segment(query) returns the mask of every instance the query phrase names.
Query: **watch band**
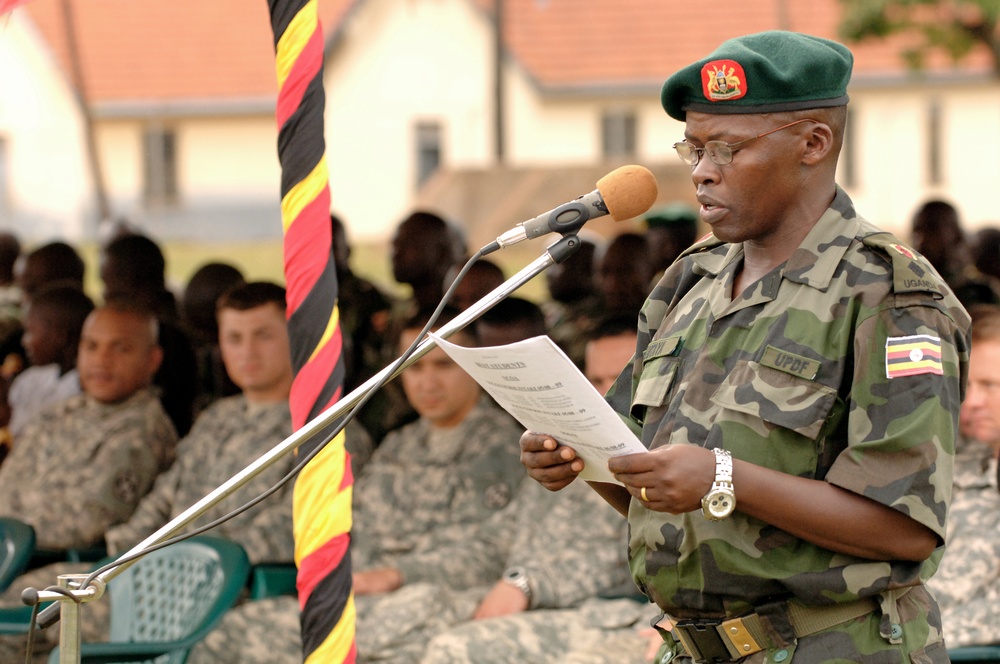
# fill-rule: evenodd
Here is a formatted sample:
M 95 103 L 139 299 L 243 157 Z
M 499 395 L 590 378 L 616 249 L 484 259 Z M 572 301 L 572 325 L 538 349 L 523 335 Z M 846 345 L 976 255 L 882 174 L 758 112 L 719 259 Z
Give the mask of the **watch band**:
M 716 473 L 714 481 L 709 491 L 702 499 L 702 507 L 704 516 L 711 520 L 720 520 L 729 516 L 735 509 L 736 502 L 734 487 L 732 479 L 733 471 L 733 464 L 730 452 L 716 448 L 713 450 L 716 460 Z
M 720 484 L 726 484 L 731 489 L 733 486 L 732 482 L 733 464 L 731 454 L 729 451 L 717 448 L 713 449 L 716 459 L 716 472 L 715 483 Z
M 504 582 L 514 586 L 524 594 L 530 603 L 532 594 L 526 571 L 522 566 L 514 566 L 505 570 L 501 578 Z

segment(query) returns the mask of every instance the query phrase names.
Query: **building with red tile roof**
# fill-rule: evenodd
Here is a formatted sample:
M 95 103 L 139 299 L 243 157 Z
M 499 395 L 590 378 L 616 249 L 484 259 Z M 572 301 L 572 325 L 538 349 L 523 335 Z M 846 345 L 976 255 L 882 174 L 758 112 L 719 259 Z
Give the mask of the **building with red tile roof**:
M 534 189 L 510 175 L 523 172 L 530 182 L 554 180 L 529 175 L 535 170 L 564 169 L 567 190 L 589 190 L 591 175 L 629 161 L 644 163 L 673 181 L 661 187 L 673 197 L 687 186 L 669 147 L 683 130 L 658 108 L 658 90 L 665 77 L 731 36 L 769 29 L 790 29 L 836 39 L 840 8 L 838 0 L 812 2 L 719 0 L 708 5 L 641 0 L 318 0 L 327 42 L 327 142 L 334 206 L 357 236 L 385 237 L 413 205 L 439 206 L 473 228 L 499 229 L 560 201 L 544 199 L 551 186 L 498 208 L 477 205 L 474 182 L 489 188 L 490 172 L 516 192 Z M 280 234 L 274 105 L 276 86 L 267 4 L 262 0 L 34 0 L 16 11 L 0 31 L 0 71 L 20 72 L 9 86 L 0 85 L 0 178 L 0 218 L 28 231 L 64 228 L 69 236 L 92 235 L 100 214 L 86 155 L 86 130 L 92 130 L 111 215 L 128 217 L 162 235 Z M 921 74 L 909 71 L 901 54 L 911 36 L 851 46 L 857 58 L 852 87 L 852 136 L 843 160 L 841 180 L 865 214 L 878 223 L 900 227 L 923 197 L 950 196 L 974 226 L 1000 219 L 1000 211 L 977 193 L 1000 177 L 999 164 L 979 163 L 974 181 L 958 174 L 966 157 L 951 147 L 979 142 L 986 156 L 1000 152 L 1000 92 L 988 53 L 979 49 L 956 65 L 938 53 Z M 495 10 L 501 11 L 504 48 L 497 81 Z M 57 136 L 65 156 L 52 157 L 49 143 Z M 76 102 L 82 92 L 87 113 Z

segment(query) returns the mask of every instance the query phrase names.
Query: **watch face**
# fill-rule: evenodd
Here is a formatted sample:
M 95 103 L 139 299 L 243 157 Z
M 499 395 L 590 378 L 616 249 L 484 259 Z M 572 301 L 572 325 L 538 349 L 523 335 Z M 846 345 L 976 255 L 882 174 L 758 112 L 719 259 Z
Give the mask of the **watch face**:
M 525 577 L 526 573 L 522 567 L 518 566 L 519 567 L 508 568 L 503 574 L 502 578 L 506 581 L 511 582 L 516 581 Z
M 519 566 L 515 566 L 505 571 L 501 577 L 504 582 L 513 586 L 520 590 L 530 601 L 531 595 L 531 588 L 527 578 L 527 574 L 524 568 Z
M 735 498 L 730 492 L 720 491 L 714 491 L 706 495 L 703 501 L 703 507 L 707 515 L 719 519 L 725 518 L 733 512 L 735 505 Z

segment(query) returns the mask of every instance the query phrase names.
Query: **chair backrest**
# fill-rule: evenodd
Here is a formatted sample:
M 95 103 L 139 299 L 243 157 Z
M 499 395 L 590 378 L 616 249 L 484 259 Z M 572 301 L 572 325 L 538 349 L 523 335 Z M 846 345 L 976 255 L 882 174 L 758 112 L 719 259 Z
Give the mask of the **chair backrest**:
M 4 517 L 0 519 L 0 591 L 6 590 L 10 585 L 26 568 L 35 548 L 36 536 L 33 527 L 16 519 Z
M 951 661 L 956 663 L 961 662 L 967 664 L 983 664 L 1000 662 L 1000 645 L 995 644 L 991 645 L 969 646 L 954 648 L 948 650 L 948 654 Z
M 110 638 L 112 642 L 162 642 L 182 640 L 197 642 L 212 629 L 225 612 L 234 605 L 247 582 L 250 567 L 246 552 L 239 544 L 219 538 L 199 536 L 172 545 L 148 555 L 110 581 L 108 588 L 111 605 Z M 184 662 L 189 648 L 185 648 L 162 661 Z

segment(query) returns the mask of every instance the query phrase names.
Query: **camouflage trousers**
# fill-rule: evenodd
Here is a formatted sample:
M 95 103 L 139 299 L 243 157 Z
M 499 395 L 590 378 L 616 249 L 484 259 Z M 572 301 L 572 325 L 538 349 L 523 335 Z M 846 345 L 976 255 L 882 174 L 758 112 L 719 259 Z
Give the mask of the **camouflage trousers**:
M 421 664 L 550 664 L 640 664 L 644 662 L 648 639 L 638 633 L 655 611 L 630 599 L 611 600 L 592 599 L 575 609 L 529 611 L 513 615 L 462 624 L 435 636 L 428 645 Z
M 571 662 L 575 664 L 640 664 L 647 640 L 638 635 L 635 626 L 646 626 L 652 611 L 630 600 L 594 600 L 577 609 L 554 611 L 534 611 L 515 616 L 478 622 L 468 622 L 487 587 L 456 592 L 430 584 L 416 583 L 389 594 L 356 597 L 356 639 L 358 663 L 398 661 L 437 664 L 472 662 L 485 664 L 519 662 Z M 246 602 L 226 614 L 218 628 L 193 650 L 188 664 L 302 664 L 298 601 L 291 596 Z
M 298 600 L 291 595 L 254 601 L 248 601 L 238 605 L 224 615 L 219 625 L 200 643 L 193 649 L 188 659 L 188 664 L 301 664 L 303 659 L 300 635 Z
M 430 584 L 416 583 L 387 594 L 355 597 L 357 662 L 377 662 L 393 660 L 417 661 L 423 653 L 430 638 L 449 627 L 470 618 L 486 588 L 459 592 L 451 591 Z M 192 653 L 188 664 L 302 664 L 298 600 L 293 597 L 279 597 L 244 603 L 227 613 L 220 624 Z

